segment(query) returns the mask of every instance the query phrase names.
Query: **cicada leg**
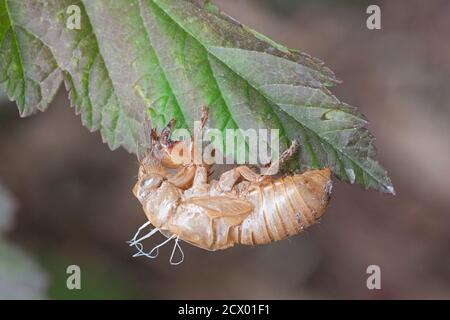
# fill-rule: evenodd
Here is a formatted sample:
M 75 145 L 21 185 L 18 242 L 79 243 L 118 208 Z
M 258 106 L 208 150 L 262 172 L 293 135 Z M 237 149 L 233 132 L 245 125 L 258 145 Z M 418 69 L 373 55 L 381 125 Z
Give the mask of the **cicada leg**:
M 246 166 L 240 166 L 233 169 L 223 173 L 219 179 L 218 185 L 221 190 L 225 192 L 231 191 L 232 189 L 241 178 L 245 179 L 247 181 L 254 183 L 260 183 L 266 180 L 267 178 L 255 172 Z
M 185 191 L 185 196 L 188 197 L 199 196 L 203 195 L 208 194 L 210 190 L 210 186 L 208 183 L 209 171 L 207 170 L 209 169 L 204 166 L 196 166 L 195 169 L 195 173 L 192 186 L 191 188 Z
M 208 118 L 208 110 L 204 105 L 201 109 L 200 125 L 194 125 L 194 131 L 193 138 L 190 145 L 190 153 L 192 161 L 195 165 L 204 165 L 203 158 L 203 147 L 202 143 L 203 139 L 203 132 L 207 122 Z
M 167 125 L 161 132 L 159 139 L 161 144 L 166 147 L 168 147 L 175 142 L 170 139 L 171 132 L 176 122 L 176 119 L 171 119 Z
M 278 173 L 280 166 L 295 155 L 295 154 L 298 150 L 300 146 L 300 144 L 297 140 L 293 140 L 291 146 L 287 149 L 281 154 L 280 158 L 270 164 L 269 168 L 266 169 L 264 168 L 261 169 L 261 174 L 264 176 L 270 176 L 275 175 Z
M 298 150 L 299 144 L 297 140 L 294 140 L 289 148 L 285 151 L 283 153 L 277 161 L 271 163 L 270 167 L 264 170 L 259 174 L 255 172 L 247 166 L 240 166 L 224 173 L 223 173 L 219 179 L 218 186 L 222 191 L 227 192 L 231 191 L 233 188 L 241 178 L 252 183 L 263 183 L 269 180 L 270 176 L 274 175 L 278 173 L 279 166 L 292 157 L 296 152 Z

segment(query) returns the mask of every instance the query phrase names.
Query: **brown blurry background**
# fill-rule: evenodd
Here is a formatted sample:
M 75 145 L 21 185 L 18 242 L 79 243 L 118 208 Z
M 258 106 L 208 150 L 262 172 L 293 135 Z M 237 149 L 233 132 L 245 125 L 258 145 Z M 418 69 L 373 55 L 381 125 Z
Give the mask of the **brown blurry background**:
M 211 298 L 253 299 L 266 298 L 284 299 L 321 298 L 450 298 L 450 38 L 450 2 L 446 0 L 403 0 L 378 2 L 382 10 L 382 30 L 372 32 L 366 28 L 366 7 L 373 1 L 215 0 L 219 6 L 245 24 L 292 48 L 298 48 L 324 61 L 345 82 L 332 90 L 338 97 L 361 110 L 371 122 L 370 129 L 377 138 L 378 158 L 389 172 L 397 191 L 395 197 L 336 182 L 332 202 L 322 222 L 302 235 L 274 244 L 252 248 L 239 247 L 222 252 L 211 253 L 183 244 L 186 260 L 181 266 L 173 267 L 168 263 L 171 247 L 165 247 L 158 259 L 132 258 L 134 251 L 124 243 L 145 220 L 138 202 L 130 193 L 138 170 L 136 158 L 121 150 L 112 152 L 102 143 L 98 133 L 89 133 L 69 106 L 65 90 L 61 91 L 47 112 L 25 119 L 19 119 L 15 104 L 3 102 L 0 111 L 0 180 L 16 207 L 13 224 L 0 241 L 28 256 L 15 267 L 8 265 L 0 275 L 0 298 L 15 290 L 15 297 L 29 297 L 29 290 L 37 290 L 42 298 Z M 82 291 L 69 291 L 66 287 L 66 267 L 72 264 L 80 265 L 82 272 Z M 372 264 L 380 265 L 382 274 L 382 290 L 369 291 L 366 287 L 366 267 Z M 24 263 L 35 268 L 31 276 L 20 276 Z M 11 262 L 0 252 L 0 265 Z

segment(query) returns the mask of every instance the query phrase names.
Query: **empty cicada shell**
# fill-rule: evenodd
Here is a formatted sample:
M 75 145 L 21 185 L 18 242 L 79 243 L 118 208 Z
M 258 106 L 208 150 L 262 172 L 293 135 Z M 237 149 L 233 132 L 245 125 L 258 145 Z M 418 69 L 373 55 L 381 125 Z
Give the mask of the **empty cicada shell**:
M 178 241 L 182 240 L 198 247 L 212 251 L 226 249 L 238 244 L 247 245 L 265 244 L 299 234 L 302 230 L 319 221 L 327 206 L 332 188 L 331 173 L 329 169 L 307 171 L 302 174 L 289 175 L 274 179 L 270 175 L 272 171 L 270 167 L 263 176 L 255 172 L 247 166 L 239 166 L 222 174 L 218 180 L 210 180 L 210 166 L 188 162 L 174 161 L 172 151 L 175 144 L 185 142 L 175 142 L 168 140 L 172 123 L 158 136 L 152 131 L 153 146 L 141 163 L 137 183 L 132 191 L 142 204 L 148 221 L 139 231 L 150 224 L 154 226 L 153 230 L 138 240 L 138 234 L 130 241 L 139 251 L 136 255 L 145 255 L 152 258 L 157 255 L 160 244 L 147 254 L 143 250 L 141 242 L 158 231 L 168 238 L 163 244 L 173 239 L 176 243 L 172 252 L 171 263 L 176 248 L 180 248 Z M 277 165 L 284 161 L 294 154 L 298 144 L 295 140 L 291 147 L 283 153 Z M 202 117 L 202 125 L 206 123 L 206 110 Z M 195 142 L 185 148 L 191 152 Z M 169 168 L 176 169 L 176 173 L 169 173 Z

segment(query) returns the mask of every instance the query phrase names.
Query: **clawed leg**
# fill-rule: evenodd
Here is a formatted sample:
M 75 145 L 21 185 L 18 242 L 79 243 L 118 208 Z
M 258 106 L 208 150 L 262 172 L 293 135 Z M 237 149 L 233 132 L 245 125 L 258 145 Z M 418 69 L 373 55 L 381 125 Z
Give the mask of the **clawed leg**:
M 208 118 L 208 112 L 206 107 L 202 107 L 201 110 L 200 126 L 195 126 L 194 138 L 191 147 L 191 153 L 194 160 L 195 174 L 193 182 L 192 187 L 188 192 L 189 196 L 200 195 L 208 192 L 209 190 L 208 178 L 210 174 L 209 170 L 209 166 L 203 164 L 202 151 L 202 146 L 196 144 L 200 142 L 196 141 L 199 137 L 201 142 L 202 140 L 203 130 L 206 125 Z M 196 151 L 200 151 L 200 159 L 197 159 L 196 155 Z
M 261 174 L 264 176 L 269 176 L 276 175 L 278 172 L 281 165 L 291 158 L 292 158 L 299 148 L 300 144 L 297 140 L 293 140 L 291 145 L 288 149 L 283 152 L 279 159 L 274 162 L 270 164 L 269 168 L 261 170 Z
M 176 122 L 176 119 L 171 119 L 167 125 L 162 131 L 160 137 L 160 142 L 163 146 L 168 147 L 175 142 L 169 139 L 173 128 Z
M 151 140 L 151 144 L 153 145 L 159 142 L 163 147 L 169 147 L 175 142 L 170 139 L 171 134 L 176 122 L 176 119 L 171 119 L 165 128 L 162 130 L 160 135 L 158 136 L 156 129 L 152 127 L 150 136 Z M 203 130 L 205 126 L 208 119 L 208 110 L 204 105 L 201 109 L 200 126 L 196 128 L 196 136 L 194 133 L 194 137 L 203 135 Z
M 197 166 L 193 184 L 193 187 L 199 187 L 207 184 L 208 180 L 208 176 L 209 176 L 207 168 L 203 166 Z
M 195 145 L 195 143 L 197 138 L 202 137 L 204 128 L 208 119 L 208 111 L 206 107 L 204 105 L 201 109 L 200 126 L 195 126 L 194 129 L 194 137 L 193 141 Z
M 269 177 L 278 173 L 279 168 L 282 164 L 293 156 L 297 151 L 299 147 L 299 142 L 296 140 L 294 140 L 289 148 L 285 151 L 283 153 L 278 160 L 271 164 L 270 167 L 265 170 L 260 174 L 255 172 L 246 166 L 240 166 L 236 168 L 226 172 L 221 175 L 218 185 L 222 191 L 227 192 L 231 191 L 241 177 L 242 178 L 252 183 L 260 183 L 266 181 Z
M 219 180 L 218 184 L 221 190 L 225 192 L 231 191 L 238 181 L 238 180 L 242 178 L 250 182 L 255 183 L 263 182 L 267 178 L 250 169 L 248 166 L 240 166 L 222 174 Z
M 207 109 L 204 105 L 201 109 L 200 125 L 194 125 L 194 130 L 193 139 L 190 146 L 190 150 L 192 158 L 195 164 L 202 164 L 203 162 L 203 152 L 202 154 L 203 147 L 201 143 L 202 143 L 203 131 L 205 126 L 208 119 L 208 111 Z
M 210 185 L 208 183 L 209 172 L 207 167 L 203 166 L 196 166 L 195 169 L 195 174 L 193 179 L 193 183 L 191 188 L 185 192 L 185 196 L 189 197 L 205 195 L 209 193 L 210 189 Z
M 201 125 L 202 130 L 205 126 L 208 119 L 208 110 L 206 106 L 202 106 L 201 109 L 201 119 L 200 117 Z
M 191 189 L 202 190 L 207 183 L 208 173 L 208 166 L 203 166 L 202 155 L 202 146 L 196 144 L 203 139 L 199 138 L 202 134 L 208 118 L 207 108 L 202 106 L 201 111 L 200 126 L 196 125 L 194 129 L 195 133 L 189 147 L 182 141 L 174 141 L 170 140 L 170 136 L 175 123 L 173 118 L 162 131 L 158 141 L 165 151 L 162 156 L 162 162 L 165 167 L 178 170 L 168 179 L 171 183 L 180 188 L 185 190 L 192 187 Z M 199 150 L 200 158 L 196 159 L 196 149 Z

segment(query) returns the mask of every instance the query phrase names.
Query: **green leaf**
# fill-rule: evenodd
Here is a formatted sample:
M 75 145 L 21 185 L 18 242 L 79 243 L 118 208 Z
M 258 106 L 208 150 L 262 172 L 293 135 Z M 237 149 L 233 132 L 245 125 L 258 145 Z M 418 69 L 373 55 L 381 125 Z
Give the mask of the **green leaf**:
M 211 125 L 222 130 L 229 128 L 253 128 L 280 129 L 283 149 L 294 139 L 299 139 L 302 145 L 298 165 L 302 169 L 329 166 L 343 180 L 394 194 L 394 189 L 385 171 L 375 160 L 374 140 L 365 127 L 367 123 L 364 117 L 332 95 L 328 88 L 338 82 L 332 72 L 316 59 L 278 44 L 229 17 L 208 1 L 203 5 L 194 0 L 0 0 L 0 77 L 10 98 L 16 100 L 22 115 L 45 109 L 63 80 L 69 92 L 71 101 L 85 126 L 92 130 L 100 130 L 104 140 L 112 149 L 122 146 L 131 152 L 138 153 L 141 146 L 147 146 L 146 114 L 151 114 L 151 125 L 160 129 L 172 118 L 176 118 L 178 127 L 192 128 L 193 122 L 199 118 L 200 106 L 205 105 L 210 109 Z M 66 27 L 67 9 L 71 5 L 77 5 L 81 11 L 81 30 L 71 30 Z

